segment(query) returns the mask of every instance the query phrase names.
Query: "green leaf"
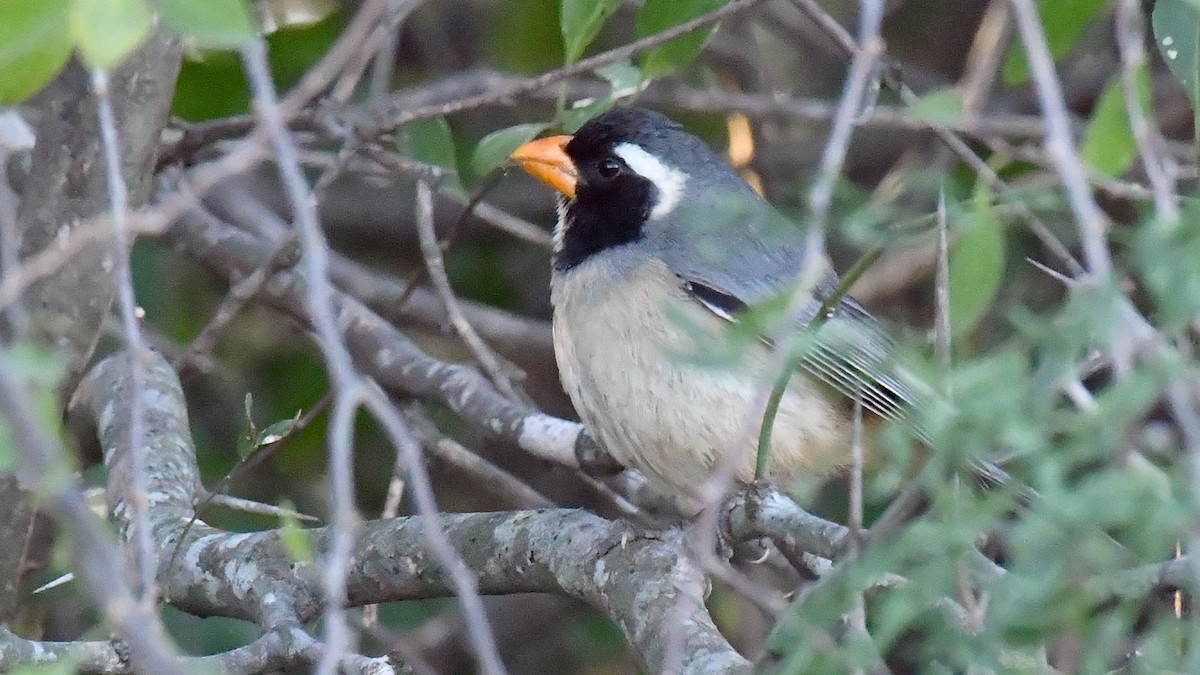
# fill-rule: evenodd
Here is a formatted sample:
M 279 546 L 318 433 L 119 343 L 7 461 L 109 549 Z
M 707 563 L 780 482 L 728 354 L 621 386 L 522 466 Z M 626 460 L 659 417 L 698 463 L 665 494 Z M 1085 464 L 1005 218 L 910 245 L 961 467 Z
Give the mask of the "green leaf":
M 152 24 L 152 15 L 144 0 L 73 0 L 69 20 L 70 30 L 84 61 L 92 68 L 112 69 L 137 48 L 149 32 Z
M 576 61 L 595 37 L 609 16 L 621 4 L 622 0 L 561 0 L 560 24 L 567 64 Z
M 154 4 L 168 25 L 179 34 L 193 38 L 203 47 L 218 49 L 229 49 L 236 48 L 258 36 L 257 26 L 243 0 L 205 0 L 201 3 L 194 0 L 153 0 Z
M 400 153 L 419 162 L 444 169 L 447 173 L 447 179 L 452 187 L 457 189 L 461 186 L 457 172 L 457 154 L 452 132 L 446 120 L 441 116 L 412 122 L 401 127 L 396 134 L 397 148 Z
M 1091 22 L 1107 10 L 1110 4 L 1109 0 L 1054 0 L 1037 3 L 1037 9 L 1051 54 L 1056 61 L 1070 52 L 1082 36 Z M 1002 77 L 1007 85 L 1019 85 L 1029 80 L 1031 74 L 1024 45 L 1018 40 L 1014 40 L 1003 64 Z
M 993 213 L 990 191 L 981 186 L 976 193 L 974 214 L 961 223 L 961 230 L 949 253 L 949 300 L 951 337 L 957 339 L 969 333 L 984 316 L 996 295 L 1003 279 L 1005 262 L 1005 241 L 1003 227 Z
M 30 406 L 34 422 L 49 435 L 56 437 L 60 435 L 62 427 L 62 415 L 58 395 L 59 386 L 65 374 L 64 366 L 50 353 L 26 343 L 18 343 L 0 352 L 0 360 L 22 390 Z M 9 470 L 16 465 L 18 458 L 18 448 L 9 428 L 6 417 L 0 416 L 0 471 Z M 55 466 L 55 470 L 67 468 Z
M 588 120 L 606 111 L 614 104 L 611 97 L 597 99 L 581 99 L 562 112 L 562 127 L 568 133 L 573 133 Z
M 594 73 L 607 81 L 612 89 L 611 95 L 614 99 L 632 95 L 643 89 L 646 83 L 639 69 L 626 62 L 617 62 L 597 69 Z
M 637 36 L 641 38 L 657 33 L 717 8 L 724 4 L 724 0 L 647 0 L 637 16 Z M 640 64 L 643 78 L 649 80 L 675 71 L 693 60 L 716 28 L 711 27 L 697 30 L 674 39 L 655 49 L 648 51 L 642 56 Z
M 244 398 L 245 430 L 239 437 L 237 441 L 236 450 L 240 460 L 244 460 L 250 457 L 257 448 L 256 439 L 259 434 L 258 428 L 253 418 L 253 397 L 251 392 L 247 392 Z
M 1134 252 L 1144 286 L 1153 302 L 1156 325 L 1166 331 L 1184 330 L 1200 312 L 1200 267 L 1195 261 L 1200 258 L 1200 228 L 1194 224 L 1200 221 L 1200 200 L 1187 197 L 1181 199 L 1181 217 L 1175 221 L 1151 220 L 1140 224 L 1136 229 Z
M 298 410 L 292 418 L 280 420 L 271 424 L 256 435 L 255 442 L 257 447 L 261 447 L 280 442 L 292 433 L 296 428 L 299 422 L 302 412 Z
M 909 109 L 910 114 L 917 118 L 930 124 L 941 125 L 953 123 L 961 119 L 963 113 L 962 104 L 958 94 L 953 88 L 942 88 L 927 93 L 921 96 Z
M 314 558 L 313 544 L 309 532 L 303 528 L 300 522 L 292 513 L 295 509 L 290 501 L 284 500 L 279 505 L 284 512 L 280 517 L 280 525 L 279 532 L 281 545 L 291 560 L 298 562 L 311 562 Z
M 1094 169 L 1106 175 L 1115 177 L 1124 174 L 1137 158 L 1138 149 L 1130 123 L 1123 84 L 1119 76 L 1114 76 L 1103 92 L 1096 105 L 1084 136 L 1080 151 L 1081 157 Z M 1149 111 L 1150 95 L 1149 82 L 1144 68 L 1138 72 L 1138 98 L 1146 114 L 1153 114 Z
M 596 74 L 602 77 L 610 84 L 611 90 L 607 97 L 592 99 L 582 99 L 575 102 L 562 112 L 561 121 L 563 129 L 568 133 L 573 133 L 587 121 L 611 108 L 616 100 L 635 94 L 642 90 L 647 81 L 643 80 L 639 69 L 623 62 L 609 65 L 596 70 Z
M 40 90 L 61 68 L 69 57 L 73 46 L 68 23 L 70 0 L 0 0 L 0 106 L 17 103 Z
M 1200 108 L 1200 7 L 1187 0 L 1159 0 L 1153 8 L 1152 22 L 1156 45 L 1172 74 L 1181 84 L 1194 108 Z
M 526 123 L 498 130 L 489 134 L 483 138 L 475 148 L 472 159 L 472 167 L 478 175 L 482 176 L 501 166 L 508 161 L 509 156 L 520 146 L 531 140 L 549 126 L 543 123 Z

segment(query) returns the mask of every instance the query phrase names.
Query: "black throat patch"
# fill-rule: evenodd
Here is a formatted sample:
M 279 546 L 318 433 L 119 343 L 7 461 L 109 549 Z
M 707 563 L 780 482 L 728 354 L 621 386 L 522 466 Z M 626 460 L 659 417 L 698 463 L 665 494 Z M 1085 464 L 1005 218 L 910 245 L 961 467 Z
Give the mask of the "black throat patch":
M 581 185 L 576 199 L 568 202 L 563 216 L 561 242 L 553 257 L 554 269 L 561 272 L 569 270 L 592 256 L 609 248 L 626 244 L 640 238 L 652 204 L 654 189 L 648 180 L 631 173 L 600 185 Z

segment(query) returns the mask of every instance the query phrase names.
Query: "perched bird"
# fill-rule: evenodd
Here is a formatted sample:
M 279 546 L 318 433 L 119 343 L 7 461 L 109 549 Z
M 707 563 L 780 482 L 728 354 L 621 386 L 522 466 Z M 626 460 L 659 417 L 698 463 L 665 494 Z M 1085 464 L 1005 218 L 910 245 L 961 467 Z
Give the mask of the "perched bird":
M 587 122 L 572 136 L 556 136 L 528 142 L 511 155 L 518 165 L 559 192 L 552 275 L 553 339 L 563 384 L 586 428 L 622 463 L 640 470 L 661 488 L 697 503 L 701 486 L 726 453 L 737 453 L 737 478 L 752 480 L 758 427 L 747 428 L 754 402 L 771 382 L 772 344 L 766 333 L 743 350 L 736 365 L 704 363 L 696 354 L 742 319 L 748 308 L 792 295 L 804 264 L 804 232 L 767 202 L 702 141 L 659 113 L 638 109 L 614 109 Z M 892 365 L 892 343 L 874 319 L 854 299 L 845 296 L 807 343 L 800 372 L 793 377 L 779 407 L 772 438 L 769 475 L 784 486 L 798 476 L 826 477 L 849 463 L 853 408 L 849 397 L 859 397 L 865 409 L 884 419 L 904 419 L 917 396 Z M 838 281 L 822 255 L 814 257 L 821 266 L 801 305 L 798 330 L 812 321 Z

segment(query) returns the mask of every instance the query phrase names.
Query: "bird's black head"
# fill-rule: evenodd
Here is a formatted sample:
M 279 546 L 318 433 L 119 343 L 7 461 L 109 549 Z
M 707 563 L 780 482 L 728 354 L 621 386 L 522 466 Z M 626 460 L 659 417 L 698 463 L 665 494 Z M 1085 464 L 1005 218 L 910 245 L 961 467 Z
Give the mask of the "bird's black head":
M 730 214 L 729 205 L 757 201 L 757 197 L 743 179 L 703 142 L 661 114 L 637 109 L 615 109 L 586 122 L 574 136 L 551 136 L 526 143 L 511 154 L 514 162 L 562 194 L 559 228 L 556 233 L 554 265 L 559 272 L 570 269 L 597 253 L 638 240 L 650 234 L 663 239 L 659 248 L 682 245 L 681 234 L 687 227 L 703 225 L 717 209 Z M 732 219 L 712 218 L 718 224 L 739 219 L 738 213 Z
M 637 240 L 648 223 L 669 216 L 688 192 L 715 180 L 742 181 L 708 146 L 660 113 L 641 109 L 615 109 L 586 122 L 563 148 L 576 170 L 575 199 L 566 201 L 554 263 L 557 270 L 567 270 L 599 252 Z

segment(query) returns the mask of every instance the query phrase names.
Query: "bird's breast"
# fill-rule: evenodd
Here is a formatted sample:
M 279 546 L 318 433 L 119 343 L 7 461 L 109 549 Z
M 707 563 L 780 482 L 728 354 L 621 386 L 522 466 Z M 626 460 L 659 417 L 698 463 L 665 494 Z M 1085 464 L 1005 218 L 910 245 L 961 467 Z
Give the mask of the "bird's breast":
M 702 363 L 694 357 L 704 348 L 720 341 L 729 324 L 688 297 L 671 271 L 659 261 L 638 262 L 618 256 L 599 256 L 553 277 L 554 342 L 563 385 L 585 425 L 621 463 L 638 469 L 670 492 L 693 498 L 718 462 L 729 453 L 736 453 L 740 479 L 751 479 L 757 426 L 752 410 L 759 392 L 770 383 L 766 373 L 770 353 L 758 343 L 746 347 L 736 363 Z M 772 475 L 786 482 L 802 472 L 825 475 L 844 462 L 846 424 L 843 413 L 825 392 L 799 376 L 784 397 L 776 423 L 772 456 Z

